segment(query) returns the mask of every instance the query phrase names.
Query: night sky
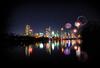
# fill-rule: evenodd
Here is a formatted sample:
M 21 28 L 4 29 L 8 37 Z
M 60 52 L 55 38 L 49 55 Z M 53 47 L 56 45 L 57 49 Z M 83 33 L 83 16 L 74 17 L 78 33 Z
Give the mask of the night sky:
M 73 24 L 79 15 L 80 16 L 85 16 L 88 20 L 89 21 L 93 20 L 94 21 L 100 21 L 99 18 L 100 18 L 99 13 L 99 8 L 97 2 L 85 1 L 85 0 L 83 1 L 66 1 L 68 2 L 64 1 L 27 1 L 11 2 L 13 1 L 5 3 L 6 4 L 3 9 L 4 9 L 3 14 L 4 12 L 3 17 L 4 15 L 7 31 L 7 32 L 11 33 L 12 32 L 20 34 L 24 32 L 25 26 L 27 24 L 31 25 L 31 26 L 33 30 L 33 32 L 44 32 L 45 28 L 49 26 L 53 27 L 51 28 L 55 30 L 60 30 L 61 27 L 64 26 L 65 23 L 69 22 Z

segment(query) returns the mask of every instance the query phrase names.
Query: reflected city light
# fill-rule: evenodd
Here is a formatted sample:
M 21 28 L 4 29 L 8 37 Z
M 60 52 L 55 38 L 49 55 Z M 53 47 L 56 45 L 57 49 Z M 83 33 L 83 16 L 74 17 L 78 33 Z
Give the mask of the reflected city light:
M 47 50 L 49 47 L 50 49 L 50 44 L 48 42 L 46 45 Z
M 59 42 L 60 41 L 56 42 L 56 45 L 59 46 Z
M 52 49 L 53 51 L 55 46 L 53 42 L 52 44 Z
M 35 45 L 37 47 L 39 47 L 39 43 L 36 42 Z
M 62 54 L 64 52 L 64 48 L 61 48 Z
M 30 53 L 31 55 L 33 50 L 32 45 L 28 45 L 30 46 L 25 46 L 25 54 L 28 56 L 30 56 Z
M 25 52 L 26 56 L 31 56 L 31 55 L 33 52 L 33 48 L 36 47 L 38 47 L 38 49 L 45 49 L 45 50 L 48 54 L 52 55 L 55 50 L 59 51 L 57 52 L 62 51 L 60 52 L 66 56 L 70 55 L 71 54 L 71 50 L 74 50 L 76 54 L 76 55 L 80 61 L 81 59 L 82 61 L 81 56 L 81 55 L 83 55 L 82 58 L 83 56 L 84 60 L 87 60 L 88 55 L 84 52 L 84 54 L 82 50 L 81 52 L 81 47 L 79 46 L 81 43 L 81 39 L 77 39 L 73 40 L 74 39 L 70 40 L 66 40 L 54 41 L 56 40 L 50 41 L 50 40 L 46 43 L 41 43 L 37 42 L 34 44 L 34 47 L 32 47 L 33 45 L 25 46 Z M 60 47 L 60 45 L 61 45 L 61 46 Z
M 49 47 L 48 51 L 50 55 L 51 53 L 51 49 Z
M 32 53 L 32 47 L 30 45 L 28 51 L 29 49 L 29 53 Z
M 78 39 L 75 41 L 79 44 L 81 44 L 81 40 L 79 39 Z
M 65 56 L 66 55 L 69 55 L 70 53 L 70 49 L 66 48 L 64 51 Z
M 69 39 L 68 41 L 68 45 L 66 46 L 71 47 L 71 43 Z
M 52 51 L 53 52 L 56 48 L 58 52 L 59 48 L 60 50 L 60 51 L 66 55 L 67 55 L 71 54 L 70 50 L 74 49 L 76 53 L 76 57 L 77 55 L 79 57 L 81 54 L 81 47 L 79 45 L 81 44 L 81 40 L 80 39 L 77 39 L 73 40 L 68 40 L 54 41 L 56 40 L 50 41 L 50 40 L 46 43 L 41 43 L 37 42 L 39 43 L 36 42 L 34 45 L 35 46 L 40 48 L 38 49 L 45 49 L 50 55 Z M 31 55 L 34 47 L 32 47 L 32 45 L 28 45 L 30 46 L 25 46 L 25 54 L 29 56 L 30 56 L 30 53 Z M 60 47 L 60 45 L 61 45 L 61 46 Z
M 28 55 L 28 47 L 25 47 L 25 54 Z
M 78 50 L 78 46 L 75 45 L 74 48 L 76 50 Z
M 43 43 L 40 43 L 40 48 L 43 48 Z
M 72 40 L 72 46 L 76 44 L 76 41 L 74 40 Z
M 76 51 L 76 56 L 80 56 L 81 55 L 81 51 L 79 45 L 78 48 Z

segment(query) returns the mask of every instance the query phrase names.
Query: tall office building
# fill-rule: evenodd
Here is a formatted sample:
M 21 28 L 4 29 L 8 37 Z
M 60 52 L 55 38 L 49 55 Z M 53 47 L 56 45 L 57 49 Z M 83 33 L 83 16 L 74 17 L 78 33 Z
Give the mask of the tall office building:
M 28 36 L 32 36 L 33 35 L 33 31 L 30 26 L 31 25 L 26 25 L 25 28 L 25 35 Z
M 45 33 L 46 31 L 45 35 L 48 37 L 51 37 L 51 27 L 46 28 L 46 29 Z

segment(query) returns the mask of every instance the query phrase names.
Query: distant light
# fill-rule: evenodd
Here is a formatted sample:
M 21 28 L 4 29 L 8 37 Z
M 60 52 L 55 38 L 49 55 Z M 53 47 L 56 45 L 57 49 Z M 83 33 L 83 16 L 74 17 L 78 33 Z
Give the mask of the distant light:
M 31 32 L 32 32 L 32 29 L 28 30 Z
M 52 34 L 54 34 L 54 31 L 52 31 Z
M 73 29 L 73 33 L 77 33 L 78 32 L 77 29 Z
M 65 29 L 61 28 L 62 31 Z
M 41 36 L 45 35 L 43 33 L 39 33 L 40 37 Z
M 75 26 L 79 28 L 81 24 L 80 22 L 75 22 Z
M 69 23 L 66 23 L 65 26 L 65 28 L 69 29 L 73 26 Z
M 40 43 L 40 48 L 43 48 L 43 43 Z

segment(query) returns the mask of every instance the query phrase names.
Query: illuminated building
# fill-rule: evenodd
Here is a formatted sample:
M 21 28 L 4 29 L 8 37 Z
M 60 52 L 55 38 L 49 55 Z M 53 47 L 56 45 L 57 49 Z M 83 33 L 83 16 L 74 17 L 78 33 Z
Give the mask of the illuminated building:
M 46 51 L 50 53 L 48 54 L 51 54 L 51 46 L 50 43 L 46 43 Z M 52 47 L 53 50 L 55 48 L 53 47 Z
M 59 31 L 56 32 L 56 37 L 59 37 Z
M 35 33 L 34 36 L 35 38 L 39 38 L 39 34 L 37 33 Z
M 39 36 L 42 37 L 44 36 L 44 33 L 39 33 Z
M 61 40 L 63 38 L 64 28 L 61 28 L 61 35 L 60 33 Z
M 51 33 L 51 27 L 49 27 L 45 29 L 47 30 L 45 31 L 45 33 L 46 31 L 45 36 L 50 38 L 51 36 L 52 31 Z
M 32 36 L 33 32 L 33 31 L 30 26 L 31 25 L 26 25 L 25 30 L 25 35 L 28 36 Z

